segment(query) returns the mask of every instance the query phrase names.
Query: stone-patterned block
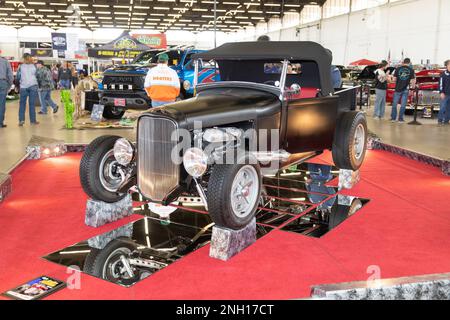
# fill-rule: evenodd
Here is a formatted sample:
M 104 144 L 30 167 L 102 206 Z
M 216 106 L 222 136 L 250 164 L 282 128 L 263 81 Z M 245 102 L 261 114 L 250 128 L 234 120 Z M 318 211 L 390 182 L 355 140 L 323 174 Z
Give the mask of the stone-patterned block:
M 376 137 L 369 137 L 367 141 L 367 149 L 370 150 L 375 150 L 380 149 L 380 147 L 381 139 Z
M 0 173 L 0 202 L 2 202 L 12 191 L 12 178 L 10 175 L 2 173 Z
M 133 214 L 133 211 L 131 195 L 128 194 L 125 198 L 117 202 L 113 203 L 107 203 L 90 199 L 87 202 L 85 218 L 86 225 L 94 227 L 98 227 L 104 225 L 108 223 L 113 222 Z
M 450 176 L 450 159 L 447 161 L 443 161 L 442 166 L 442 171 L 444 175 Z
M 59 156 L 64 154 L 68 151 L 64 141 L 55 139 L 38 136 L 33 135 L 28 144 L 26 148 L 27 159 L 43 159 L 51 157 Z
M 344 283 L 319 285 L 312 287 L 312 298 L 335 300 L 450 300 L 450 273 L 441 274 L 418 276 L 397 278 L 393 279 L 382 279 L 370 281 L 363 281 Z
M 210 257 L 226 261 L 246 248 L 252 244 L 256 242 L 256 219 L 253 219 L 245 228 L 238 230 L 233 230 L 216 226 L 213 227 L 212 231 L 212 235 L 210 247 Z
M 87 147 L 87 144 L 66 144 L 67 152 L 84 152 Z
M 339 182 L 338 186 L 339 190 L 346 189 L 352 189 L 360 180 L 360 171 L 358 170 L 356 171 L 341 169 L 339 171 Z
M 113 240 L 119 238 L 123 237 L 129 239 L 131 239 L 133 234 L 133 225 L 134 224 L 130 223 L 123 226 L 113 230 L 100 235 L 96 236 L 92 238 L 88 239 L 88 245 L 93 248 L 95 248 L 101 250 Z

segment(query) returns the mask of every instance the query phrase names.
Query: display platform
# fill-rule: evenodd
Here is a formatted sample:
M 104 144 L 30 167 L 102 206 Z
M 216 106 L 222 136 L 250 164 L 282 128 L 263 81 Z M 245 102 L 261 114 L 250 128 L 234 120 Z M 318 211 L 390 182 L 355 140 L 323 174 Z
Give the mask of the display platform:
M 380 271 L 376 275 L 383 279 L 449 272 L 450 258 L 449 246 L 450 216 L 446 194 L 450 194 L 450 182 L 440 169 L 383 151 L 370 150 L 361 172 L 361 180 L 354 189 L 337 192 L 335 180 L 327 183 L 327 194 L 308 189 L 301 179 L 287 182 L 290 190 L 281 185 L 271 189 L 284 190 L 282 197 L 300 198 L 289 204 L 289 219 L 279 222 L 271 222 L 259 212 L 259 226 L 275 225 L 254 244 L 226 262 L 209 258 L 209 243 L 186 255 L 131 287 L 117 285 L 48 261 L 41 257 L 122 227 L 136 221 L 143 221 L 144 203 L 136 202 L 136 214 L 119 221 L 97 228 L 84 225 L 84 212 L 87 199 L 79 184 L 78 167 L 81 153 L 69 153 L 61 157 L 38 160 L 27 160 L 13 171 L 14 190 L 0 205 L 0 223 L 3 227 L 0 236 L 2 247 L 0 254 L 0 290 L 3 291 L 43 274 L 68 282 L 68 287 L 45 299 L 293 299 L 311 297 L 311 286 L 333 283 L 363 281 L 374 277 L 373 269 Z M 301 216 L 305 217 L 318 207 L 307 195 L 327 195 L 326 201 L 340 195 L 370 200 L 361 210 L 319 238 L 281 230 Z M 196 212 L 192 217 L 207 218 L 200 205 L 181 208 Z M 331 164 L 331 155 L 326 153 L 310 161 L 320 164 Z M 279 201 L 278 206 L 287 205 L 276 194 L 267 196 Z M 274 207 L 261 210 L 278 216 Z M 279 181 L 290 180 L 293 175 L 284 175 Z M 177 222 L 174 214 L 170 222 Z M 80 252 L 80 259 L 87 253 Z M 147 220 L 156 220 L 150 215 Z
M 47 255 L 44 259 L 69 267 L 74 267 L 86 273 L 123 286 L 130 286 L 150 276 L 210 242 L 212 233 L 213 223 L 201 201 L 197 201 L 196 195 L 184 195 L 170 208 L 165 207 L 162 212 L 152 203 L 145 203 L 139 194 L 133 193 L 135 202 L 134 213 L 145 216 L 144 218 Z M 338 189 L 332 185 L 340 170 L 330 165 L 309 162 L 281 171 L 276 175 L 263 179 L 264 190 L 263 204 L 259 207 L 256 215 L 258 239 L 278 227 L 284 226 L 281 230 L 292 231 L 309 236 L 320 237 L 337 226 L 360 209 L 368 200 L 336 194 Z M 169 216 L 166 211 L 173 211 Z

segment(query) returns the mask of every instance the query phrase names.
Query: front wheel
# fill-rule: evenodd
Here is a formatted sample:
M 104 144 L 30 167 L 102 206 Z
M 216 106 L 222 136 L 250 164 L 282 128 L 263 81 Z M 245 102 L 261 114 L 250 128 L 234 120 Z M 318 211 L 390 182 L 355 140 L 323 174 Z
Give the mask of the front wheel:
M 119 193 L 118 190 L 123 181 L 123 178 L 120 172 L 120 166 L 115 158 L 113 149 L 115 142 L 121 137 L 117 136 L 101 136 L 91 142 L 86 149 L 81 160 L 80 167 L 80 179 L 84 192 L 93 199 L 109 203 L 117 202 L 125 197 L 127 193 Z
M 250 223 L 254 216 L 258 206 L 261 192 L 261 177 L 259 165 L 255 164 L 226 164 L 222 165 L 215 165 L 212 171 L 208 184 L 207 195 L 208 193 L 208 209 L 213 221 L 219 226 L 235 230 L 243 228 Z
M 344 114 L 338 121 L 335 133 L 332 150 L 333 159 L 336 166 L 341 169 L 346 169 L 356 171 L 361 167 L 365 157 L 367 146 L 367 125 L 365 116 L 363 113 L 356 111 L 351 111 Z

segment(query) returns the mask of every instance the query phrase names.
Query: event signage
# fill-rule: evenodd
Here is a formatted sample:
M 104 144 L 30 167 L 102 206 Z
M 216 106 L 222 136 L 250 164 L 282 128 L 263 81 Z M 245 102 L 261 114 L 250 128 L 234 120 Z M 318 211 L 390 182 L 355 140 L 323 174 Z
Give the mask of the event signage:
M 53 57 L 53 50 L 51 49 L 31 49 L 30 52 L 31 55 L 37 57 Z
M 60 58 L 64 59 L 66 57 L 65 52 L 64 50 L 57 50 L 57 58 Z
M 133 34 L 132 37 L 141 43 L 148 46 L 149 47 L 155 49 L 166 49 L 167 47 L 167 39 L 165 34 Z
M 133 59 L 143 51 L 141 50 L 106 50 L 108 49 L 102 50 L 95 50 L 89 49 L 88 51 L 89 53 L 89 57 L 100 59 L 107 59 L 118 58 Z
M 88 56 L 92 58 L 109 60 L 114 58 L 125 59 L 134 59 L 138 55 L 143 52 L 149 50 L 148 46 L 141 43 L 136 39 L 130 36 L 128 32 L 124 32 L 122 35 L 113 41 L 96 48 L 88 48 Z
M 52 46 L 53 50 L 63 50 L 63 51 L 67 50 L 67 37 L 65 33 L 51 33 L 52 42 Z

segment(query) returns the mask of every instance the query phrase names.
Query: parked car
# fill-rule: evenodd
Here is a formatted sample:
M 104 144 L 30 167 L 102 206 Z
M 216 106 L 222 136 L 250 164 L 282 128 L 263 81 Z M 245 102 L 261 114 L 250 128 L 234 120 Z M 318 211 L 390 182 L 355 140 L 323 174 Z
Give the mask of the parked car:
M 415 109 L 415 105 L 417 100 L 417 110 L 422 111 L 424 117 L 432 117 L 433 113 L 440 110 L 440 100 L 439 85 L 440 75 L 445 70 L 437 69 L 431 70 L 423 70 L 416 72 L 416 83 L 418 91 L 412 90 L 409 91 L 407 107 L 405 108 L 410 112 Z M 392 103 L 395 90 L 395 83 L 388 83 L 387 97 L 386 99 L 388 103 Z
M 158 55 L 162 53 L 168 54 L 169 58 L 169 66 L 173 68 L 177 73 L 180 79 L 181 89 L 180 98 L 183 99 L 193 95 L 193 89 L 192 84 L 194 69 L 191 60 L 192 55 L 203 51 L 190 48 L 175 48 L 167 50 L 150 50 L 141 54 L 129 65 L 118 66 L 105 70 L 103 77 L 103 91 L 101 92 L 100 103 L 105 105 L 103 116 L 108 119 L 120 119 L 123 115 L 126 109 L 148 109 L 151 105 L 151 101 L 144 89 L 145 76 L 150 68 L 156 65 Z M 218 73 L 215 68 L 211 67 L 205 63 L 205 67 L 200 64 L 200 82 L 204 81 L 205 83 L 218 80 L 219 78 Z
M 254 217 L 262 191 L 261 177 L 265 170 L 278 170 L 307 160 L 320 154 L 325 150 L 331 150 L 335 164 L 338 168 L 354 170 L 359 169 L 365 158 L 367 139 L 367 127 L 364 113 L 356 111 L 356 87 L 333 90 L 330 71 L 332 58 L 331 52 L 315 42 L 242 42 L 225 44 L 215 49 L 194 55 L 195 62 L 215 60 L 218 64 L 222 81 L 197 85 L 198 76 L 193 80 L 196 91 L 195 97 L 150 110 L 138 118 L 136 144 L 118 136 L 103 136 L 96 139 L 87 147 L 80 164 L 80 179 L 84 190 L 92 199 L 112 203 L 123 198 L 131 187 L 136 186 L 145 199 L 165 205 L 169 205 L 185 192 L 198 193 L 215 223 L 226 228 L 239 229 L 247 225 Z M 268 131 L 277 133 L 267 140 L 260 134 Z

